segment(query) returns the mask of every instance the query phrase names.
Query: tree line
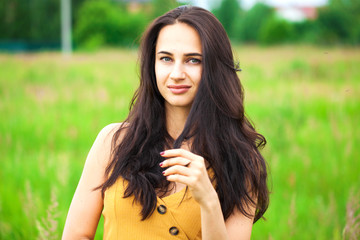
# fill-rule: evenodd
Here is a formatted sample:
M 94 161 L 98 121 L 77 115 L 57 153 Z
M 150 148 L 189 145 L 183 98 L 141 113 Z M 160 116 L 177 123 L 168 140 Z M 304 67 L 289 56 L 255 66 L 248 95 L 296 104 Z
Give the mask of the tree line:
M 360 0 L 329 0 L 328 5 L 318 9 L 318 17 L 314 20 L 305 20 L 301 22 L 290 22 L 277 16 L 276 12 L 273 8 L 262 3 L 256 3 L 250 10 L 245 11 L 240 8 L 237 0 L 223 0 L 218 8 L 214 9 L 213 12 L 223 24 L 229 35 L 232 40 L 237 42 L 254 43 L 259 43 L 264 45 L 286 43 L 302 43 L 325 44 L 337 44 L 360 45 Z
M 175 7 L 181 5 L 175 0 L 151 0 L 139 5 L 140 9 L 133 11 L 129 8 L 129 0 L 71 0 L 72 32 L 73 43 L 75 47 L 91 49 L 103 46 L 137 46 L 139 37 L 151 19 Z M 27 49 L 52 48 L 59 48 L 61 36 L 60 0 L 5 0 L 0 2 L 0 48 L 17 48 L 19 44 Z
M 264 45 L 288 43 L 343 44 L 356 45 L 360 44 L 360 0 L 329 0 L 329 4 L 319 9 L 317 19 L 300 22 L 289 22 L 278 17 L 274 9 L 262 3 L 258 3 L 246 11 L 240 8 L 238 0 L 222 0 L 220 5 L 212 11 L 222 23 L 232 41 L 240 43 L 259 43 Z M 72 12 L 73 42 L 76 48 L 92 49 L 104 46 L 137 46 L 142 32 L 153 18 L 179 5 L 176 0 L 151 0 L 147 3 L 142 3 L 137 10 L 131 9 L 128 0 L 72 0 Z M 61 29 L 60 22 L 60 0 L 6 0 L 0 2 L 0 44 L 24 42 L 35 47 L 47 46 L 60 47 Z

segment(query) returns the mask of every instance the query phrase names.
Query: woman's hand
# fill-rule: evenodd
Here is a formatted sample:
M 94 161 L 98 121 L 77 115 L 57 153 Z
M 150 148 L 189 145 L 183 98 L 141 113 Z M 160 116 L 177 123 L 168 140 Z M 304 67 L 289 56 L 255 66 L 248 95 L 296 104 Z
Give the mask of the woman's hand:
M 168 181 L 186 184 L 189 188 L 194 199 L 200 204 L 201 214 L 202 239 L 250 239 L 251 231 L 253 222 L 253 218 L 245 217 L 236 207 L 225 223 L 223 216 L 220 203 L 216 192 L 210 180 L 207 172 L 204 158 L 189 151 L 182 149 L 171 149 L 161 153 L 161 156 L 168 158 L 159 165 L 162 167 L 167 168 L 163 173 L 167 178 Z M 255 214 L 255 208 L 251 208 L 251 213 Z
M 162 167 L 167 169 L 162 173 L 166 177 L 168 181 L 181 183 L 187 185 L 192 195 L 197 202 L 201 205 L 208 203 L 212 199 L 217 195 L 215 190 L 209 178 L 205 164 L 204 158 L 189 151 L 182 149 L 171 149 L 160 153 L 162 157 L 168 158 L 159 165 Z

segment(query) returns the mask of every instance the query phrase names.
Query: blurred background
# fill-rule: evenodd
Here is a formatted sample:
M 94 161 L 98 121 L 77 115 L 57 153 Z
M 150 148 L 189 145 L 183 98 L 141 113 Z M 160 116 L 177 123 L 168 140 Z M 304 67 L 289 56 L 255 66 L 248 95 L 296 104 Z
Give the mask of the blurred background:
M 0 14 L 1 18 L 0 27 L 0 49 L 11 51 L 24 51 L 44 49 L 61 49 L 61 15 L 71 20 L 69 26 L 73 36 L 72 41 L 76 49 L 83 49 L 88 50 L 106 46 L 136 47 L 139 37 L 147 24 L 157 16 L 180 4 L 190 4 L 200 6 L 212 11 L 223 24 L 231 39 L 236 43 L 255 43 L 263 45 L 270 45 L 282 43 L 341 44 L 354 46 L 360 44 L 360 2 L 356 0 L 305 0 L 265 0 L 261 1 L 249 0 L 197 0 L 189 1 L 183 0 L 178 2 L 174 0 L 105 0 L 101 1 L 81 0 L 34 0 L 30 1 L 22 0 L 3 0 L 0 4 Z
M 0 6 L 0 239 L 60 239 L 67 212 L 88 152 L 99 131 L 109 123 L 123 121 L 127 115 L 130 100 L 139 83 L 138 47 L 141 34 L 152 19 L 179 5 L 190 4 L 206 8 L 214 13 L 223 24 L 233 44 L 234 55 L 243 71 L 238 74 L 245 90 L 245 110 L 257 129 L 269 142 L 262 151 L 269 164 L 271 199 L 265 220 L 261 220 L 254 225 L 252 239 L 360 239 L 360 151 L 356 146 L 360 145 L 360 27 L 360 0 L 262 0 L 199 0 L 195 1 L 149 0 L 1 0 Z M 95 239 L 102 239 L 103 228 L 101 219 Z

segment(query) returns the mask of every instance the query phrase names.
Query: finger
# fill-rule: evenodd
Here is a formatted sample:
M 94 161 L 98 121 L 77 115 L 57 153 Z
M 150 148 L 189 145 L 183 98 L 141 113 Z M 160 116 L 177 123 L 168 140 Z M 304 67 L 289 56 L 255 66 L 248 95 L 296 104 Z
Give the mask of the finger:
M 170 175 L 166 177 L 167 180 L 173 182 L 181 183 L 186 185 L 189 186 L 192 182 L 191 183 L 191 178 L 187 176 L 175 174 L 174 175 Z
M 192 172 L 191 169 L 188 168 L 184 166 L 179 165 L 175 165 L 175 166 L 170 167 L 164 171 L 163 170 L 163 175 L 166 176 L 172 175 L 176 174 L 186 176 L 190 176 Z
M 202 157 L 191 152 L 183 149 L 169 149 L 171 150 L 166 150 L 160 153 L 161 156 L 164 157 L 168 158 L 173 157 L 181 157 L 186 158 L 193 161 L 196 160 L 204 160 L 203 157 Z
M 189 159 L 181 157 L 174 157 L 176 158 L 172 158 L 165 160 L 159 164 L 161 168 L 162 166 L 163 168 L 172 166 L 176 165 L 180 165 L 185 166 L 189 165 L 191 161 Z

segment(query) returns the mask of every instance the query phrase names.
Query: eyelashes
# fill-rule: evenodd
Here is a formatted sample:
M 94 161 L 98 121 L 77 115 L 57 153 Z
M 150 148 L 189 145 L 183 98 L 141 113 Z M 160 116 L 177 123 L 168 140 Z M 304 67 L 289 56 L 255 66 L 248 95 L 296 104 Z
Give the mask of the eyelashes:
M 189 62 L 193 64 L 200 64 L 201 62 L 201 60 L 196 58 L 191 58 L 191 60 L 190 58 L 188 62 Z
M 197 64 L 200 64 L 202 61 L 200 59 L 196 58 L 190 58 L 185 61 L 186 63 L 195 64 L 193 65 Z M 165 62 L 166 63 L 172 62 L 173 60 L 169 57 L 163 56 L 165 57 L 161 57 L 160 60 L 161 61 Z
M 171 60 L 171 58 L 169 57 L 161 57 L 160 60 L 166 62 L 170 62 Z

